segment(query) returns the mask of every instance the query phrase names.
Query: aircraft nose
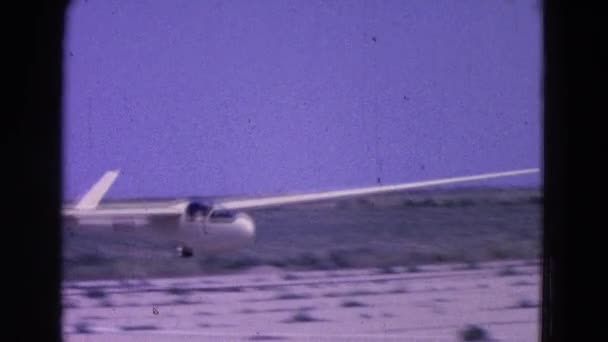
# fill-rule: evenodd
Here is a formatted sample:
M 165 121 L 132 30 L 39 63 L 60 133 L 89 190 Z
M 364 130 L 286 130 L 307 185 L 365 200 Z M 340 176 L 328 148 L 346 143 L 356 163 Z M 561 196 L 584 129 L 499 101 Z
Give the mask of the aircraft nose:
M 253 243 L 255 240 L 255 224 L 254 220 L 250 217 L 245 214 L 241 216 L 240 220 L 241 220 L 240 224 L 242 233 L 244 238 L 246 238 L 249 243 Z

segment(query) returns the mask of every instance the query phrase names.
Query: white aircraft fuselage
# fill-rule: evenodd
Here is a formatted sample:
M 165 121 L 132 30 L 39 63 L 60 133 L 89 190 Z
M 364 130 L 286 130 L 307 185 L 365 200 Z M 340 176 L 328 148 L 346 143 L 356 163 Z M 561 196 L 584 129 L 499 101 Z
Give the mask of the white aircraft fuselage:
M 207 255 L 228 253 L 240 250 L 252 245 L 255 240 L 255 223 L 252 217 L 244 212 L 222 211 L 215 211 L 206 216 L 200 211 L 191 212 L 187 210 L 181 215 L 172 215 L 157 217 L 141 215 L 134 215 L 130 209 L 110 208 L 106 209 L 102 207 L 90 212 L 79 212 L 78 218 L 69 218 L 70 209 L 66 211 L 68 217 L 63 224 L 69 228 L 73 227 L 81 231 L 92 230 L 116 233 L 124 233 L 125 238 L 128 234 L 143 235 L 153 234 L 163 239 L 177 242 L 175 247 L 186 246 L 192 249 L 196 255 Z M 190 204 L 197 205 L 197 201 Z

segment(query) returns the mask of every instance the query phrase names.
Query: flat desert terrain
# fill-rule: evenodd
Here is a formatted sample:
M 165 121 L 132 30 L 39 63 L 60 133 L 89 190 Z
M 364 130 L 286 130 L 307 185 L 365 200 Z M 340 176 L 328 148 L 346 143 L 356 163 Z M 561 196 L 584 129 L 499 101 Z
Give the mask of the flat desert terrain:
M 423 265 L 413 269 L 401 268 L 286 272 L 270 266 L 255 267 L 239 274 L 129 281 L 122 280 L 66 282 L 63 289 L 64 311 L 64 335 L 66 341 L 251 341 L 255 340 L 314 341 L 350 340 L 445 341 L 483 340 L 502 341 L 538 341 L 540 331 L 540 264 L 528 260 L 484 263 L 471 267 L 465 264 Z
M 248 212 L 257 223 L 255 246 L 233 254 L 216 257 L 176 258 L 175 246 L 168 239 L 155 237 L 144 230 L 124 234 L 111 231 L 65 228 L 63 251 L 63 328 L 66 341 L 347 341 L 491 341 L 538 341 L 540 332 L 541 266 L 541 224 L 542 190 L 535 188 L 472 188 L 468 189 L 441 189 L 259 210 Z M 123 206 L 129 203 L 104 203 L 109 206 Z

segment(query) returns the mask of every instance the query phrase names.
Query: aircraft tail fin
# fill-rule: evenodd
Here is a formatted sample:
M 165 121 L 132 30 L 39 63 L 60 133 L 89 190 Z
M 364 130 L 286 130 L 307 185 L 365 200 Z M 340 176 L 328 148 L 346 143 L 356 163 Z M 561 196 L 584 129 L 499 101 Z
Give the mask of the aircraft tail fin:
M 107 192 L 118 176 L 119 174 L 119 170 L 110 170 L 105 173 L 90 189 L 82 198 L 75 207 L 75 209 L 80 210 L 91 210 L 96 208 L 103 197 Z

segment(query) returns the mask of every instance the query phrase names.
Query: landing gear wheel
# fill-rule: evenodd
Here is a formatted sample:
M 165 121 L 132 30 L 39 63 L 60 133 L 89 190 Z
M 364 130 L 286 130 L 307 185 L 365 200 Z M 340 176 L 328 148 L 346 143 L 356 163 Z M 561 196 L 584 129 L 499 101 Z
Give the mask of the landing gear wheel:
M 176 248 L 179 257 L 184 258 L 188 258 L 193 256 L 193 252 L 192 248 L 182 245 L 181 245 Z

